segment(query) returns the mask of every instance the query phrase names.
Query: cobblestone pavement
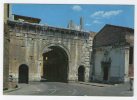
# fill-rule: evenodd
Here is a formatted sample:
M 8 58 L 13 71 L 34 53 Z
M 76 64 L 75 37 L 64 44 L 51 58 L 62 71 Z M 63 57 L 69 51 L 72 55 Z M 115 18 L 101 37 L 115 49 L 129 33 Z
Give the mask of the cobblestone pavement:
M 129 85 L 128 83 L 122 84 L 109 85 L 105 84 L 93 83 L 82 83 L 84 82 L 78 83 L 68 83 L 52 82 L 32 82 L 28 84 L 19 84 L 20 89 L 18 89 L 14 91 L 8 92 L 4 92 L 5 95 L 44 95 L 51 96 L 49 95 L 56 96 L 131 96 L 133 95 L 133 91 L 129 91 Z

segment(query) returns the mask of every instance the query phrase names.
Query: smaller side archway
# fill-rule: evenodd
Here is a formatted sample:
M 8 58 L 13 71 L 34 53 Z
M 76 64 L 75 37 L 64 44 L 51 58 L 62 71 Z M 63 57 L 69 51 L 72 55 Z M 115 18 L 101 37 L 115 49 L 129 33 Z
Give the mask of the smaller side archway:
M 78 81 L 83 81 L 84 83 L 85 79 L 85 68 L 82 64 L 80 67 L 79 65 L 78 72 Z
M 25 83 L 28 84 L 29 76 L 29 69 L 27 65 L 25 64 L 23 64 L 19 66 L 19 81 L 17 82 L 21 83 Z

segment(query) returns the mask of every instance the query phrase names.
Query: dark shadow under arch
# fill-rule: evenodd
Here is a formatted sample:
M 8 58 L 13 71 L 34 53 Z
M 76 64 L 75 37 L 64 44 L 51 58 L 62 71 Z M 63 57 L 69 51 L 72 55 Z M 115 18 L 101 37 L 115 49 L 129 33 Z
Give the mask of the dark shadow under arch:
M 29 69 L 27 65 L 25 64 L 23 64 L 19 66 L 19 81 L 17 82 L 22 83 L 27 83 L 28 84 L 29 73 Z
M 68 82 L 68 56 L 65 50 L 62 48 L 58 46 L 50 46 L 47 51 L 48 52 L 43 53 L 43 75 L 42 77 L 48 81 L 57 82 Z
M 84 66 L 80 65 L 82 66 L 79 66 L 78 71 L 78 81 L 83 81 L 84 83 L 85 79 L 85 70 Z

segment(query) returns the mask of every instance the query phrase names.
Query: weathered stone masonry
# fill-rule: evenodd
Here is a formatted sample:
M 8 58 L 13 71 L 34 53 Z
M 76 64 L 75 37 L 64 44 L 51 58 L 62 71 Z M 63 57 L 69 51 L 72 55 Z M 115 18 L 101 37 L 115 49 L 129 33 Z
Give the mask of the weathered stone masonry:
M 89 77 L 90 73 L 89 71 L 90 67 L 90 53 L 92 50 L 92 42 L 93 38 L 92 33 L 67 29 L 48 26 L 38 24 L 28 23 L 23 22 L 9 21 L 8 23 L 10 34 L 10 44 L 9 63 L 9 74 L 12 75 L 18 82 L 19 72 L 19 66 L 23 64 L 27 65 L 29 69 L 29 81 L 40 81 L 43 74 L 43 53 L 47 52 L 48 48 L 52 46 L 56 46 L 62 48 L 66 53 L 68 57 L 68 67 L 69 67 L 67 80 L 70 81 L 77 81 L 78 79 L 78 69 L 80 65 L 83 65 L 85 69 L 85 81 L 89 81 Z

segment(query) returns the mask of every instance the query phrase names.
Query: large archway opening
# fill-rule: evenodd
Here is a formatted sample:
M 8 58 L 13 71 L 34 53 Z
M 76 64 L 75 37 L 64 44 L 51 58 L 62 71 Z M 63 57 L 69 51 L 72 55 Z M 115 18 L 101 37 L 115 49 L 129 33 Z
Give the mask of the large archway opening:
M 29 70 L 27 65 L 25 64 L 23 64 L 19 66 L 19 81 L 17 82 L 22 83 L 27 83 L 28 85 L 28 74 Z
M 43 78 L 47 80 L 45 81 L 60 82 L 67 82 L 68 76 L 68 56 L 64 49 L 58 46 L 52 46 L 48 48 L 47 49 L 49 50 L 44 50 L 47 52 L 43 53 Z
M 78 81 L 83 81 L 84 83 L 85 77 L 85 70 L 84 66 L 80 66 L 78 69 Z

